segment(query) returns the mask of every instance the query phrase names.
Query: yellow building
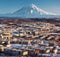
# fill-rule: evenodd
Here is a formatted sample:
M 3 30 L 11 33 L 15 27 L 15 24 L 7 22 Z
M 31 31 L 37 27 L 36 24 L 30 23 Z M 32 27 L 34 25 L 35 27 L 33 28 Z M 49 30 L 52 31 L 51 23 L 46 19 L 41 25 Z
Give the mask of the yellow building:
M 12 35 L 9 31 L 5 30 L 2 32 L 2 36 L 0 36 L 4 39 L 8 39 L 12 38 Z

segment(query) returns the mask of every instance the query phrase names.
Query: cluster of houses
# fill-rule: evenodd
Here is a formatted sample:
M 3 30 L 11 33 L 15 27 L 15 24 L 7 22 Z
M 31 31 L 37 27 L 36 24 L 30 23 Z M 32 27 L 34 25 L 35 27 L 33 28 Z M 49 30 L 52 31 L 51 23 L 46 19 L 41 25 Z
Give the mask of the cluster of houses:
M 53 24 L 42 22 L 36 22 L 30 23 L 32 22 L 27 23 L 25 22 L 21 22 L 23 23 L 18 24 L 20 23 L 16 24 L 13 23 L 7 24 L 2 23 L 4 24 L 0 24 L 0 53 L 4 53 L 4 55 L 20 56 L 24 56 L 29 57 L 27 56 L 34 57 L 44 56 L 48 57 L 54 55 L 52 54 L 58 55 L 56 54 L 60 54 L 60 33 L 56 32 L 59 31 L 60 31 L 60 27 L 58 26 L 56 26 Z

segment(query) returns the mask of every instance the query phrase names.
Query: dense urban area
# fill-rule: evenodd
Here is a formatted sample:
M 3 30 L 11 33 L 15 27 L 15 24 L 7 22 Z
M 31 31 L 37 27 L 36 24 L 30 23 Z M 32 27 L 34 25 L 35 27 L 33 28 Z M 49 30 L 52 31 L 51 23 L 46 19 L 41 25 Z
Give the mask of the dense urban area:
M 53 19 L 18 19 L 20 18 L 16 19 L 10 18 L 12 19 L 7 18 L 3 19 L 5 18 L 1 18 L 0 21 L 0 56 L 8 56 L 23 57 L 60 57 L 60 19 L 55 19 L 57 18 Z

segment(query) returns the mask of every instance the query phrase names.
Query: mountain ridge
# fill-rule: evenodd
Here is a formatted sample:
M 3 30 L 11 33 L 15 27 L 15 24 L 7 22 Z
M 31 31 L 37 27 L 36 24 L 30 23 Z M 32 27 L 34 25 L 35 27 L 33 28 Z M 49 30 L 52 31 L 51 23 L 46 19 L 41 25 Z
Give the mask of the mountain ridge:
M 12 13 L 15 14 L 19 12 L 22 12 L 19 14 L 23 13 L 23 15 L 26 10 L 26 14 L 29 10 L 30 13 L 33 13 L 34 9 L 35 10 L 41 14 L 51 15 L 55 15 L 57 14 L 50 13 L 44 10 L 43 10 L 35 5 L 33 3 L 32 5 L 27 7 L 23 7 L 20 9 Z
M 27 6 L 20 8 L 22 9 L 19 9 L 12 13 L 0 15 L 1 16 L 5 16 L 8 17 L 6 16 L 10 17 L 14 17 L 27 18 L 51 18 L 60 17 L 60 14 L 59 16 L 56 14 L 48 12 L 42 9 L 34 4 L 32 4 L 30 5 L 26 7 Z

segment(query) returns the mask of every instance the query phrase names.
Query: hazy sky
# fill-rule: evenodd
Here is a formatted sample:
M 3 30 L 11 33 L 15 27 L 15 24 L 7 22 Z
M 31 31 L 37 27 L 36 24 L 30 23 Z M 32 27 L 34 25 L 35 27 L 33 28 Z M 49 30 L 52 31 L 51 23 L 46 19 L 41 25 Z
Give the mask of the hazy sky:
M 8 13 L 13 12 L 25 6 L 27 6 L 33 4 L 34 4 L 42 9 L 47 11 L 50 12 L 58 14 L 60 14 L 60 0 L 0 0 L 0 14 Z

